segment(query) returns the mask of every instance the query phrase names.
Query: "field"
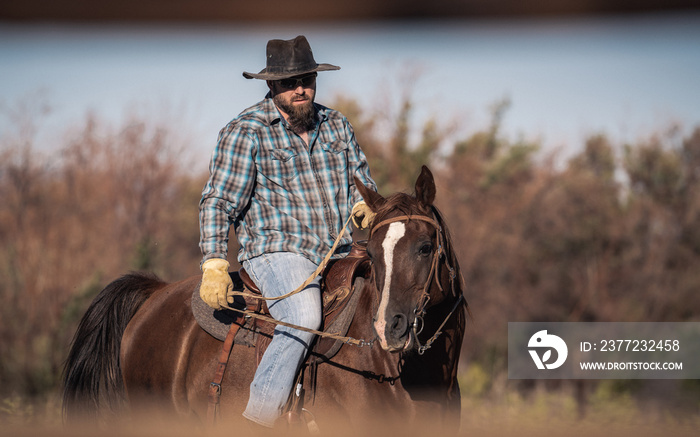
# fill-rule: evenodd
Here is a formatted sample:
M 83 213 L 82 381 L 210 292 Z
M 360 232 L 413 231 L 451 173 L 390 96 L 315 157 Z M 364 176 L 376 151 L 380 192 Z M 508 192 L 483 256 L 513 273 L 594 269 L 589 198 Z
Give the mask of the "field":
M 700 127 L 687 134 L 673 129 L 632 144 L 613 144 L 603 135 L 589 137 L 583 150 L 563 163 L 534 144 L 500 137 L 498 128 L 509 102 L 495 104 L 491 128 L 453 139 L 448 129 L 430 123 L 420 127 L 407 125 L 412 105 L 407 101 L 389 133 L 376 131 L 373 114 L 361 111 L 355 102 L 340 99 L 335 106 L 350 117 L 382 193 L 409 191 L 421 164 L 428 163 L 437 177 L 437 202 L 450 224 L 467 288 L 466 297 L 475 318 L 469 322 L 463 348 L 461 385 L 464 395 L 461 435 L 541 434 L 588 435 L 695 435 L 700 427 L 700 387 L 695 380 L 663 385 L 653 381 L 592 383 L 577 391 L 566 384 L 526 386 L 505 380 L 507 321 L 696 321 L 700 319 L 700 146 Z M 61 370 L 76 324 L 91 300 L 107 283 L 130 270 L 152 271 L 170 282 L 199 272 L 197 206 L 206 175 L 190 174 L 170 128 L 135 119 L 116 129 L 91 116 L 68 134 L 55 152 L 38 152 L 33 124 L 17 122 L 18 131 L 0 137 L 0 379 L 0 435 L 95 435 L 95 430 L 63 430 L 58 398 Z M 134 423 L 101 431 L 102 435 L 192 435 L 201 432 L 179 424 L 163 428 Z M 429 424 L 408 434 L 424 435 L 434 433 Z M 410 132 L 421 129 L 418 142 L 409 142 Z
M 665 435 L 682 436 L 695 436 L 700 426 L 700 414 L 696 403 L 694 410 L 688 406 L 676 411 L 656 406 L 640 406 L 629 396 L 619 396 L 611 397 L 602 390 L 588 403 L 586 414 L 582 417 L 574 396 L 563 391 L 552 392 L 542 391 L 525 396 L 513 391 L 504 394 L 501 400 L 463 397 L 462 425 L 458 436 L 538 436 L 542 435 L 591 436 L 632 436 L 639 437 Z M 205 429 L 175 421 L 156 424 L 152 422 L 115 424 L 106 429 L 97 429 L 93 427 L 63 427 L 57 403 L 48 405 L 48 411 L 40 416 L 26 410 L 19 409 L 12 411 L 11 403 L 6 400 L 2 406 L 0 436 L 105 436 L 148 437 L 209 436 L 229 436 L 233 431 L 238 435 L 309 435 L 295 429 L 289 429 L 267 433 L 251 428 L 241 421 L 226 422 L 225 426 Z M 397 431 L 406 436 L 429 436 L 439 432 L 430 423 L 425 423 L 407 430 L 402 424 L 379 424 L 370 429 L 321 429 L 321 435 L 336 436 L 366 435 L 371 436 L 398 435 Z

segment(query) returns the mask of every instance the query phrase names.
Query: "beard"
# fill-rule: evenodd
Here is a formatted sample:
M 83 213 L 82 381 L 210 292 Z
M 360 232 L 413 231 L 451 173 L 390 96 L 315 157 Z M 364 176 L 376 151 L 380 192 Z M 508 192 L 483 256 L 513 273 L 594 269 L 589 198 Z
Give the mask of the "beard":
M 292 100 L 285 99 L 283 95 L 278 94 L 273 97 L 274 104 L 289 116 L 288 121 L 292 130 L 299 135 L 310 131 L 314 129 L 316 122 L 316 110 L 313 104 L 313 98 L 303 104 L 299 105 L 294 105 Z

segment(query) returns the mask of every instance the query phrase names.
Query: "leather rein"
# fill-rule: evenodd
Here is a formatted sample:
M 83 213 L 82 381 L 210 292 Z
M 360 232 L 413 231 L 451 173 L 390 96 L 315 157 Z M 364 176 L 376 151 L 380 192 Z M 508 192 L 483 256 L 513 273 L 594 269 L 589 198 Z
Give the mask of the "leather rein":
M 417 220 L 425 222 L 431 225 L 435 228 L 437 235 L 437 247 L 432 256 L 430 271 L 425 283 L 420 297 L 413 311 L 415 318 L 411 326 L 414 338 L 417 344 L 417 348 L 419 355 L 423 355 L 427 349 L 431 347 L 433 343 L 442 333 L 442 329 L 447 322 L 462 304 L 465 302 L 463 294 L 457 295 L 455 286 L 455 282 L 457 275 L 455 268 L 450 264 L 444 248 L 444 236 L 442 228 L 438 221 L 434 218 L 418 215 L 403 215 L 386 219 L 371 227 L 369 239 L 377 229 L 395 222 Z M 426 312 L 427 306 L 430 300 L 430 290 L 433 279 L 442 293 L 444 291 L 439 276 L 439 270 L 438 266 L 441 258 L 444 258 L 444 263 L 449 272 L 451 294 L 457 299 L 452 308 L 434 334 L 423 344 L 420 343 L 418 336 L 422 331 L 424 324 L 423 317 Z M 431 207 L 434 215 L 439 217 L 439 214 L 435 208 Z
M 418 352 L 421 356 L 442 333 L 442 328 L 464 302 L 464 298 L 462 294 L 458 296 L 455 288 L 456 270 L 450 264 L 444 250 L 444 238 L 441 226 L 436 219 L 425 216 L 418 216 L 404 215 L 384 220 L 371 227 L 369 238 L 379 228 L 400 221 L 420 220 L 428 223 L 436 229 L 438 242 L 437 248 L 433 254 L 430 271 L 419 300 L 413 311 L 415 318 L 411 326 L 413 336 L 418 346 Z M 421 344 L 418 337 L 423 328 L 423 317 L 430 299 L 429 291 L 434 278 L 440 291 L 444 291 L 439 279 L 438 265 L 442 257 L 450 274 L 450 282 L 452 295 L 458 297 L 451 310 L 430 339 L 425 344 Z M 210 384 L 208 395 L 208 404 L 207 415 L 210 423 L 215 424 L 218 416 L 221 393 L 221 385 L 228 361 L 234 342 L 234 338 L 240 327 L 237 323 L 232 323 L 221 350 L 214 379 Z M 310 332 L 323 337 L 328 337 L 361 347 L 365 346 L 372 347 L 376 338 L 369 341 L 313 330 L 276 320 L 246 309 L 243 310 L 226 305 L 223 306 L 241 314 L 244 318 L 251 317 Z M 385 378 L 383 374 L 378 376 L 371 372 L 362 375 L 366 377 L 373 377 L 380 382 L 388 381 L 392 384 L 400 377 Z M 322 264 L 324 268 L 342 235 L 340 234 L 333 248 Z M 288 294 L 289 295 L 299 292 L 305 285 Z M 323 269 L 319 269 L 309 280 L 313 279 Z M 433 214 L 439 218 L 439 213 L 433 207 Z M 295 398 L 297 403 L 302 396 L 297 393 Z M 348 219 L 343 229 L 350 223 Z
M 442 228 L 436 219 L 425 216 L 415 215 L 403 215 L 384 220 L 372 226 L 370 230 L 369 239 L 377 229 L 395 222 L 417 220 L 427 222 L 437 230 L 438 245 L 433 255 L 430 272 L 424 285 L 421 296 L 414 310 L 415 319 L 411 326 L 414 338 L 418 346 L 418 352 L 421 356 L 442 333 L 442 328 L 457 310 L 461 304 L 465 303 L 463 294 L 458 295 L 455 288 L 456 270 L 449 263 L 444 251 L 444 238 Z M 458 298 L 451 310 L 431 338 L 423 346 L 417 337 L 423 330 L 423 317 L 430 299 L 430 287 L 434 277 L 434 279 L 441 292 L 444 292 L 439 276 L 438 265 L 442 257 L 450 273 L 451 294 Z M 221 306 L 242 314 L 246 317 L 251 317 L 272 323 L 312 333 L 322 337 L 329 337 L 345 343 L 361 347 L 372 347 L 376 339 L 366 340 L 319 331 L 276 320 L 246 309 L 240 309 L 226 305 Z M 303 286 L 296 290 L 283 297 L 299 292 Z M 437 211 L 433 208 L 434 215 L 438 215 Z M 260 296 L 250 295 L 256 298 L 261 298 Z M 235 292 L 235 294 L 248 294 Z

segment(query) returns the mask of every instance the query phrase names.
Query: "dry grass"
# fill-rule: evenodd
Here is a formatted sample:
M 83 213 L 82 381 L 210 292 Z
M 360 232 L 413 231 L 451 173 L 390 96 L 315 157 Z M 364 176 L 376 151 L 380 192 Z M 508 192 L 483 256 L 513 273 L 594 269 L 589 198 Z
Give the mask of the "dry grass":
M 603 137 L 590 138 L 583 151 L 561 168 L 536 158 L 537 145 L 510 141 L 499 137 L 497 116 L 493 128 L 440 148 L 448 133 L 426 130 L 418 146 L 408 144 L 404 116 L 395 119 L 395 138 L 385 141 L 372 128 L 372 112 L 362 120 L 352 120 L 380 187 L 410 188 L 420 164 L 430 162 L 438 183 L 438 203 L 450 224 L 467 287 L 467 298 L 475 318 L 468 326 L 462 354 L 472 377 L 462 386 L 465 394 L 462 434 L 638 434 L 688 434 L 699 429 L 698 404 L 682 411 L 637 406 L 628 399 L 618 397 L 592 403 L 582 420 L 567 394 L 520 397 L 510 394 L 491 399 L 493 373 L 504 368 L 507 321 L 698 321 L 700 305 L 700 156 L 700 126 L 688 138 L 653 138 L 625 148 L 623 153 Z M 96 435 L 95 429 L 63 429 L 58 401 L 48 395 L 58 389 L 62 364 L 72 335 L 90 300 L 109 282 L 130 269 L 154 271 L 168 281 L 199 272 L 197 205 L 204 179 L 183 169 L 170 127 L 136 119 L 115 130 L 90 117 L 51 156 L 40 154 L 31 134 L 0 135 L 0 379 L 0 435 Z M 142 423 L 121 424 L 99 432 L 103 435 L 197 435 L 201 429 L 167 421 L 164 426 Z M 427 423 L 425 428 L 405 431 L 410 435 L 435 435 Z M 627 185 L 616 182 L 615 173 L 625 174 Z M 350 431 L 339 428 L 325 431 L 331 436 Z M 496 370 L 474 374 L 477 365 Z M 395 431 L 383 429 L 372 433 L 396 435 Z M 700 385 L 691 389 L 695 400 L 700 393 Z
M 624 395 L 610 397 L 595 395 L 590 398 L 583 418 L 579 417 L 579 411 L 574 397 L 560 390 L 555 392 L 536 392 L 526 396 L 511 391 L 503 395 L 497 401 L 480 398 L 463 398 L 461 436 L 517 436 L 521 437 L 546 435 L 579 436 L 632 436 L 639 437 L 665 435 L 682 436 L 695 436 L 700 428 L 700 405 L 678 411 L 655 407 L 640 407 L 631 397 Z M 303 428 L 282 428 L 271 430 L 252 427 L 242 419 L 235 418 L 221 422 L 219 426 L 209 427 L 160 416 L 152 420 L 122 421 L 99 427 L 91 426 L 63 426 L 60 416 L 60 408 L 54 400 L 38 409 L 43 413 L 37 414 L 30 408 L 15 408 L 14 413 L 0 416 L 0 437 L 36 436 L 59 437 L 69 436 L 180 437 L 247 435 L 253 436 L 262 435 L 310 435 Z M 320 435 L 325 436 L 427 436 L 450 435 L 429 423 L 414 425 L 383 423 L 379 420 L 353 429 L 341 424 L 322 427 Z
M 526 399 L 514 394 L 501 403 L 475 400 L 464 400 L 463 407 L 461 435 L 498 436 L 517 436 L 521 437 L 549 435 L 572 436 L 634 436 L 638 437 L 666 435 L 681 436 L 695 436 L 700 428 L 700 413 L 678 415 L 658 410 L 654 411 L 642 410 L 626 399 L 611 400 L 603 403 L 589 405 L 588 411 L 583 418 L 579 418 L 576 403 L 572 397 L 559 393 L 553 394 L 542 394 Z

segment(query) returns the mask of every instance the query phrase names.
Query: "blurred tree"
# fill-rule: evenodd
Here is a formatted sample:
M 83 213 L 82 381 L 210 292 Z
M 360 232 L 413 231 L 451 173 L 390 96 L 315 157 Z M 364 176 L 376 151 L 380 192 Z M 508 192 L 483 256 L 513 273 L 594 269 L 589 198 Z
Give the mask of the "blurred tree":
M 613 149 L 608 139 L 603 135 L 595 135 L 587 139 L 583 152 L 573 157 L 569 162 L 569 168 L 574 171 L 585 172 L 590 172 L 592 176 L 608 182 L 613 182 L 615 171 L 617 167 Z
M 700 220 L 698 201 L 700 193 L 697 182 L 699 138 L 698 128 L 678 146 L 673 140 L 673 135 L 667 138 L 655 136 L 646 141 L 625 148 L 625 168 L 631 180 L 630 210 L 628 226 L 630 233 L 628 240 L 629 249 L 625 253 L 625 268 L 630 269 L 630 286 L 639 291 L 646 304 L 634 303 L 640 316 L 648 320 L 693 320 L 700 312 L 700 299 L 697 294 L 700 278 L 694 273 L 700 268 L 698 227 Z
M 605 311 L 613 304 L 610 300 L 610 260 L 620 244 L 619 228 L 615 225 L 622 213 L 619 197 L 620 187 L 614 180 L 615 162 L 612 148 L 605 136 L 594 136 L 587 140 L 583 151 L 571 158 L 566 169 L 562 172 L 553 176 L 550 182 L 538 194 L 531 205 L 527 217 L 526 245 L 530 248 L 530 277 L 547 305 L 541 305 L 538 313 L 531 314 L 538 320 L 563 321 L 585 321 L 606 320 Z
M 349 118 L 382 192 L 410 191 L 421 164 L 430 164 L 438 186 L 437 205 L 447 217 L 467 286 L 467 298 L 474 315 L 463 356 L 478 364 L 479 396 L 486 390 L 497 390 L 507 367 L 507 321 L 577 321 L 581 320 L 652 321 L 698 320 L 700 313 L 700 127 L 686 138 L 655 136 L 624 147 L 619 154 L 605 135 L 590 136 L 584 147 L 562 166 L 554 166 L 554 154 L 542 156 L 539 142 L 507 139 L 500 131 L 510 103 L 506 98 L 492 105 L 490 124 L 456 139 L 453 126 L 430 118 L 419 126 L 412 122 L 415 109 L 409 93 L 403 93 L 396 111 L 364 110 L 356 101 L 338 96 L 335 106 Z M 91 114 L 65 137 L 53 155 L 36 152 L 36 117 L 20 117 L 15 113 L 17 131 L 0 139 L 0 339 L 0 398 L 14 393 L 41 398 L 58 387 L 60 370 L 73 332 L 88 303 L 105 284 L 131 268 L 152 270 L 169 280 L 199 273 L 198 203 L 207 175 L 184 171 L 178 145 L 168 125 L 135 116 L 113 129 Z M 38 105 L 32 111 L 41 115 L 46 106 Z
M 36 151 L 33 138 L 25 128 L 15 137 L 3 137 L 0 155 L 0 229 L 0 318 L 0 397 L 16 391 L 29 396 L 43 396 L 57 387 L 61 366 L 78 319 L 97 290 L 129 268 L 146 269 L 158 272 L 197 273 L 199 262 L 197 219 L 197 199 L 182 195 L 195 181 L 201 191 L 202 177 L 183 178 L 178 163 L 178 152 L 167 129 L 144 121 L 132 119 L 114 133 L 90 114 L 82 127 L 70 133 L 68 141 L 52 155 L 45 156 Z M 184 220 L 180 208 L 184 199 L 190 202 L 187 222 L 190 231 L 176 229 Z M 180 260 L 180 266 L 164 265 L 171 260 Z M 180 239 L 174 242 L 170 235 L 177 235 Z
M 440 147 L 453 131 L 450 127 L 441 126 L 435 118 L 429 118 L 421 125 L 415 125 L 412 89 L 420 74 L 416 68 L 407 66 L 400 80 L 401 91 L 392 95 L 383 106 L 365 110 L 355 101 L 339 95 L 331 106 L 346 115 L 354 128 L 357 140 L 367 157 L 373 177 L 381 194 L 386 195 L 398 191 L 406 191 L 412 189 L 416 175 L 422 165 L 437 162 Z M 396 104 L 398 109 L 392 110 L 392 102 L 395 95 L 399 96 Z

